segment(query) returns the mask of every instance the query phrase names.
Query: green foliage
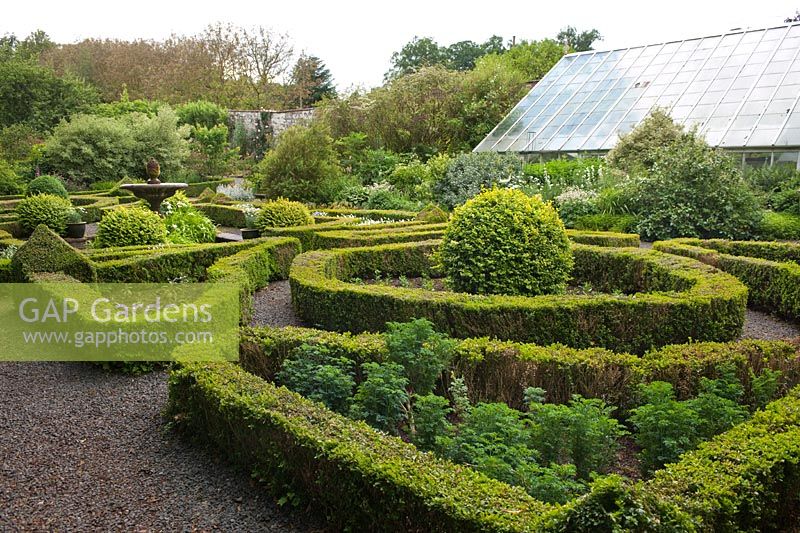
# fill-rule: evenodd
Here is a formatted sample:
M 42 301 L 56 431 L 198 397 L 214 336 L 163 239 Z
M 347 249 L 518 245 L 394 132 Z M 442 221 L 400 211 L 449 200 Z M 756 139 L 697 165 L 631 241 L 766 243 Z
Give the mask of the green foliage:
M 167 240 L 167 231 L 164 222 L 159 215 L 143 207 L 131 207 L 111 210 L 105 213 L 98 225 L 97 235 L 93 242 L 95 247 L 99 248 L 128 246 L 164 244 Z
M 34 146 L 40 142 L 39 137 L 31 126 L 24 124 L 14 124 L 0 129 L 0 160 L 4 160 L 16 166 L 22 166 L 29 167 L 35 157 L 34 152 Z M 20 172 L 21 168 L 16 170 Z
M 415 220 L 418 220 L 430 223 L 441 223 L 449 221 L 449 214 L 442 210 L 441 208 L 434 204 L 428 204 L 415 216 Z
M 229 150 L 228 139 L 228 128 L 224 125 L 218 125 L 211 128 L 203 126 L 197 126 L 193 127 L 191 134 L 193 140 L 192 144 L 203 158 L 199 165 L 201 170 L 204 175 L 219 175 L 226 174 L 229 170 L 233 161 L 238 155 L 237 150 Z
M 415 394 L 426 395 L 431 393 L 437 381 L 452 358 L 454 342 L 445 335 L 435 332 L 432 323 L 424 319 L 419 319 L 407 323 L 387 322 L 386 344 L 388 351 L 388 361 L 402 366 L 410 388 Z
M 137 99 L 135 100 L 129 100 L 126 89 L 124 89 L 120 100 L 108 103 L 101 103 L 92 107 L 91 114 L 97 115 L 110 118 L 115 118 L 134 113 L 140 113 L 152 118 L 156 115 L 160 107 L 165 104 L 162 102 Z
M 42 175 L 31 181 L 27 186 L 26 195 L 31 196 L 41 194 L 48 194 L 62 197 L 63 198 L 68 199 L 69 195 L 63 183 L 58 177 L 50 175 Z
M 446 398 L 432 394 L 428 394 L 423 396 L 417 395 L 414 398 L 413 413 L 414 431 L 411 436 L 412 442 L 421 449 L 432 450 L 436 449 L 436 439 L 450 432 L 452 427 L 446 418 L 452 411 Z
M 376 428 L 392 433 L 396 433 L 399 423 L 405 419 L 407 414 L 405 407 L 409 399 L 406 389 L 408 381 L 404 376 L 404 370 L 401 365 L 393 363 L 381 363 L 370 362 L 361 364 L 361 370 L 367 376 L 359 385 L 351 407 L 350 416 L 363 419 Z
M 363 207 L 374 210 L 417 210 L 419 203 L 411 200 L 406 196 L 396 191 L 391 186 L 384 187 L 385 184 L 379 184 L 374 188 L 368 191 L 368 197 Z
M 462 376 L 456 377 L 452 372 L 451 374 L 450 385 L 448 389 L 448 393 L 451 399 L 454 414 L 462 419 L 471 408 L 471 403 L 468 394 L 468 389 L 465 380 Z
M 626 135 L 622 136 L 615 146 L 608 154 L 606 158 L 609 165 L 628 173 L 651 170 L 662 156 L 663 150 L 679 140 L 686 135 L 681 126 L 673 121 L 668 112 L 660 108 L 655 108 L 650 113 L 639 125 Z
M 545 200 L 552 200 L 567 190 L 574 189 L 597 191 L 609 180 L 609 170 L 602 159 L 590 158 L 581 158 L 577 159 L 556 159 L 541 163 L 530 163 L 523 166 L 523 187 L 526 192 L 541 194 Z M 618 185 L 615 179 L 613 185 Z
M 0 127 L 6 127 L 15 124 L 24 124 L 40 132 L 49 131 L 61 121 L 76 113 L 86 109 L 99 100 L 95 90 L 85 83 L 73 77 L 57 77 L 52 70 L 32 62 L 9 61 L 0 63 Z
M 441 66 L 454 70 L 472 70 L 475 66 L 475 62 L 481 57 L 490 53 L 500 54 L 505 50 L 502 37 L 495 35 L 482 44 L 471 41 L 460 41 L 447 46 L 440 46 L 432 39 L 428 37 L 421 38 L 416 36 L 399 51 L 392 54 L 391 61 L 392 68 L 384 75 L 387 80 L 414 73 L 425 67 L 436 66 Z
M 556 41 L 551 39 L 544 39 L 540 41 L 527 41 L 523 40 L 511 47 L 504 54 L 489 54 L 478 60 L 476 64 L 476 69 L 486 68 L 486 62 L 496 62 L 502 64 L 503 69 L 519 73 L 525 81 L 534 80 L 540 80 L 561 58 L 565 52 L 564 47 Z
M 333 140 L 325 127 L 316 122 L 309 126 L 293 126 L 281 134 L 274 150 L 270 151 L 256 167 L 254 177 L 258 183 L 258 189 L 269 197 L 284 197 L 294 200 L 319 203 L 331 202 L 338 195 L 337 185 L 341 171 L 338 165 L 338 159 L 333 147 Z
M 209 243 L 215 242 L 216 236 L 216 227 L 210 219 L 195 209 L 185 209 L 173 212 L 164 219 L 164 223 L 167 231 L 167 241 L 173 244 L 186 244 Z
M 587 216 L 597 214 L 599 210 L 597 203 L 597 194 L 593 191 L 575 188 L 569 188 L 557 196 L 554 202 L 558 212 L 559 216 L 567 227 L 574 227 L 578 219 Z
M 45 225 L 41 225 L 36 227 L 29 239 L 22 244 L 13 256 L 10 263 L 11 281 L 18 282 L 28 282 L 36 273 L 62 273 L 75 279 L 88 283 L 96 281 L 96 272 L 90 260 L 82 253 L 71 246 Z M 53 197 L 58 201 L 63 202 L 60 197 Z M 43 198 L 38 196 L 33 198 Z
M 260 209 L 255 222 L 256 227 L 263 230 L 267 228 L 284 227 L 302 226 L 314 224 L 314 219 L 306 206 L 302 203 L 288 200 L 281 198 L 261 204 Z
M 291 356 L 284 361 L 281 370 L 276 376 L 279 383 L 309 399 L 320 402 L 330 409 L 343 414 L 348 412 L 355 387 L 355 379 L 354 364 L 352 360 L 345 357 L 338 356 L 334 351 L 322 345 L 315 345 L 303 344 L 292 352 Z
M 479 193 L 485 188 L 490 188 L 495 185 L 510 186 L 517 184 L 521 176 L 523 167 L 522 162 L 517 156 L 510 154 L 501 154 L 494 152 L 473 153 L 459 154 L 450 162 L 445 176 L 433 184 L 433 194 L 439 203 L 451 209 L 456 206 L 462 204 Z
M 18 203 L 15 210 L 19 224 L 25 233 L 32 233 L 41 223 L 57 233 L 63 233 L 66 228 L 67 220 L 73 209 L 69 200 L 57 195 L 47 194 L 38 194 L 22 200 Z
M 15 195 L 21 193 L 23 190 L 23 186 L 20 181 L 19 177 L 12 167 L 4 160 L 0 158 L 0 195 Z
M 635 231 L 637 223 L 636 217 L 632 215 L 597 214 L 578 217 L 574 223 L 574 228 L 580 230 L 620 232 L 625 233 Z
M 431 188 L 433 181 L 431 169 L 425 164 L 415 158 L 406 164 L 398 164 L 387 177 L 387 181 L 400 193 L 416 199 L 423 200 L 431 198 Z
M 528 404 L 532 423 L 532 444 L 539 451 L 542 463 L 574 464 L 577 477 L 582 480 L 590 480 L 590 473 L 607 471 L 614 463 L 619 445 L 617 440 L 626 433 L 622 425 L 612 417 L 615 407 L 606 405 L 601 399 L 587 399 L 575 394 L 568 405 L 547 404 L 536 402 Z
M 228 116 L 227 110 L 215 103 L 203 100 L 197 100 L 177 106 L 175 110 L 180 124 L 211 129 L 221 125 L 226 125 Z
M 556 40 L 572 52 L 581 52 L 593 50 L 593 45 L 595 41 L 602 40 L 602 37 L 597 29 L 586 30 L 579 32 L 572 26 L 567 26 L 558 33 Z
M 641 386 L 642 405 L 632 410 L 630 421 L 637 428 L 633 438 L 642 449 L 642 467 L 645 474 L 678 460 L 683 453 L 696 447 L 699 443 L 727 430 L 747 418 L 747 409 L 737 404 L 745 392 L 731 368 L 721 368 L 722 376 L 717 379 L 701 378 L 699 393 L 695 399 L 676 401 L 672 384 L 660 380 Z
M 681 136 L 677 141 L 651 152 L 653 158 L 652 169 L 644 175 L 638 183 L 635 201 L 639 218 L 638 231 L 644 237 L 652 240 L 683 236 L 703 237 L 748 238 L 755 234 L 761 215 L 758 202 L 743 180 L 738 166 L 729 155 L 708 146 L 703 139 L 690 133 Z
M 454 211 L 452 219 L 445 233 L 440 252 L 444 271 L 455 290 L 479 294 L 512 294 L 532 295 L 562 292 L 571 273 L 573 262 L 568 239 L 562 223 L 551 205 L 543 203 L 539 197 L 530 197 L 519 191 L 508 189 L 494 189 L 479 195 Z
M 358 132 L 352 132 L 335 140 L 335 147 L 339 160 L 339 165 L 346 174 L 356 176 L 362 183 L 367 185 L 383 181 L 401 161 L 401 156 L 390 151 L 371 147 L 370 142 L 366 134 Z
M 117 181 L 127 176 L 145 179 L 145 163 L 153 156 L 160 162 L 162 174 L 166 179 L 180 168 L 188 153 L 188 143 L 185 138 L 188 132 L 185 128 L 178 128 L 175 114 L 168 106 L 162 106 L 153 118 L 137 113 L 112 118 L 89 115 L 79 115 L 55 128 L 51 137 L 44 143 L 43 166 L 80 185 L 87 185 L 100 181 Z
M 795 215 L 788 213 L 784 213 L 769 211 L 764 211 L 757 230 L 759 237 L 768 240 L 800 240 L 800 215 Z
M 297 107 L 303 107 L 312 105 L 326 98 L 334 98 L 337 94 L 332 74 L 319 57 L 301 54 L 292 70 L 291 78 L 292 88 L 297 94 L 291 104 Z

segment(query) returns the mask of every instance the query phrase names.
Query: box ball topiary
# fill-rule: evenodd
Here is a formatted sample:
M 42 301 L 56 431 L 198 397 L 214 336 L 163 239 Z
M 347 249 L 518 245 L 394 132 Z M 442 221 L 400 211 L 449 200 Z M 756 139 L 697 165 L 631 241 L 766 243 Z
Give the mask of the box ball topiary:
M 314 224 L 314 219 L 306 206 L 300 202 L 292 201 L 282 198 L 267 202 L 262 205 L 256 219 L 256 228 L 263 230 L 267 228 L 302 226 Z
M 480 294 L 538 295 L 563 292 L 573 266 L 573 259 L 566 231 L 555 209 L 538 196 L 529 196 L 518 190 L 494 188 L 480 194 L 456 209 L 446 230 L 439 253 L 444 273 L 456 291 Z
M 40 194 L 50 194 L 58 196 L 62 198 L 68 198 L 68 193 L 63 183 L 58 177 L 50 175 L 43 175 L 34 179 L 28 184 L 26 193 L 28 197 Z
M 17 204 L 16 211 L 19 225 L 26 234 L 33 232 L 35 228 L 41 224 L 45 225 L 57 233 L 62 233 L 66 230 L 67 221 L 73 211 L 73 207 L 68 199 L 52 194 L 38 194 L 24 199 Z
M 99 223 L 96 237 L 94 241 L 94 246 L 99 248 L 141 245 L 152 245 L 165 243 L 167 239 L 166 225 L 159 215 L 143 207 L 136 206 L 132 207 L 110 210 L 103 217 Z

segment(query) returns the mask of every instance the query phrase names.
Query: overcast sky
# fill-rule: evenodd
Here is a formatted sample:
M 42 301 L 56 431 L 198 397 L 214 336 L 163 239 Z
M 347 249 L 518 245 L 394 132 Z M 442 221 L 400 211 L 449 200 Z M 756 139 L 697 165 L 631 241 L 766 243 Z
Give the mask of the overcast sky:
M 710 35 L 738 27 L 759 28 L 779 24 L 800 7 L 800 1 L 748 0 L 709 1 L 697 0 L 672 0 L 667 2 L 631 1 L 596 1 L 500 0 L 475 2 L 471 0 L 341 1 L 295 0 L 248 2 L 233 0 L 204 1 L 138 0 L 132 2 L 37 0 L 33 2 L 3 2 L 0 18 L 0 32 L 24 36 L 36 29 L 43 29 L 57 42 L 68 43 L 91 37 L 160 39 L 171 34 L 195 34 L 214 21 L 230 22 L 239 25 L 261 25 L 290 35 L 296 51 L 320 56 L 329 67 L 340 89 L 356 86 L 370 87 L 380 84 L 392 53 L 415 36 L 429 36 L 444 44 L 467 39 L 482 42 L 493 34 L 520 39 L 539 39 L 555 36 L 560 28 L 569 25 L 582 29 L 597 28 L 605 38 L 595 48 L 606 49 Z

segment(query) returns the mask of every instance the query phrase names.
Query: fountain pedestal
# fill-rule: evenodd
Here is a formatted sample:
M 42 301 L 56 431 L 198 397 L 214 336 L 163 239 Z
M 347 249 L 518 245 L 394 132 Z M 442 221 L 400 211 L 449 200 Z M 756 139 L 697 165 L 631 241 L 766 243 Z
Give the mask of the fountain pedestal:
M 156 178 L 151 178 L 147 183 L 129 184 L 120 185 L 121 189 L 129 190 L 137 197 L 145 200 L 149 203 L 150 209 L 159 214 L 160 205 L 165 199 L 174 195 L 177 191 L 187 189 L 188 183 L 162 183 Z

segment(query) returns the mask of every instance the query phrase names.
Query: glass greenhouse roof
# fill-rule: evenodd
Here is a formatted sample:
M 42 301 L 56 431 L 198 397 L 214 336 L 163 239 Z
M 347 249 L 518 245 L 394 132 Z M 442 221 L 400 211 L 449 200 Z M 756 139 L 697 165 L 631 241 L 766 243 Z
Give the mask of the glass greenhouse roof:
M 800 147 L 800 24 L 795 23 L 759 30 L 734 30 L 727 34 L 609 51 L 590 51 L 564 56 L 474 150 L 479 151 L 519 152 L 560 152 L 605 151 L 613 147 L 620 135 L 631 130 L 656 106 L 667 108 L 675 120 L 689 127 L 695 125 L 711 145 L 730 148 Z

